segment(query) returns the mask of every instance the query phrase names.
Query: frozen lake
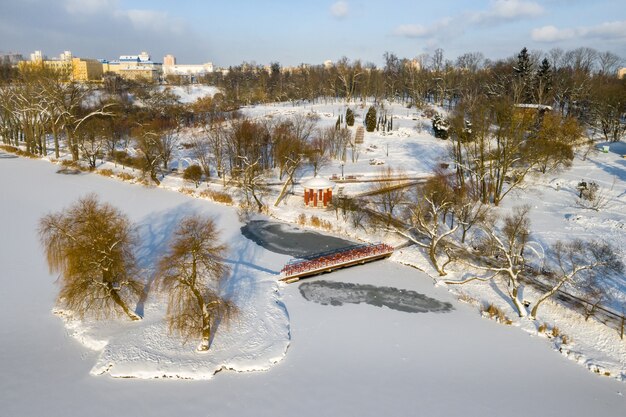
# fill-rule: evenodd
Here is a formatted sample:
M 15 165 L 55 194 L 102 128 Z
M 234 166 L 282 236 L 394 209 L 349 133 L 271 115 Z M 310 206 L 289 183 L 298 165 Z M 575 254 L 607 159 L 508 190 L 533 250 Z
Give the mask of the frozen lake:
M 94 175 L 67 176 L 54 174 L 56 167 L 42 161 L 0 158 L 0 215 L 3 222 L 0 249 L 0 369 L 0 409 L 3 416 L 236 416 L 457 416 L 581 416 L 623 417 L 626 413 L 626 385 L 609 378 L 598 376 L 553 351 L 545 340 L 480 317 L 475 307 L 458 302 L 445 289 L 433 287 L 432 280 L 414 269 L 384 261 L 338 271 L 323 277 L 327 281 L 403 289 L 449 304 L 455 309 L 444 314 L 413 314 L 363 303 L 334 308 L 304 299 L 297 284 L 282 286 L 282 299 L 288 310 L 291 328 L 291 343 L 285 359 L 267 372 L 239 373 L 223 371 L 210 381 L 116 379 L 88 375 L 100 352 L 89 351 L 67 335 L 61 320 L 50 314 L 58 288 L 49 274 L 36 235 L 37 222 L 44 213 L 59 210 L 89 192 L 97 192 L 100 197 L 128 213 L 132 220 L 155 231 L 155 241 L 145 247 L 157 250 L 169 223 L 184 213 L 196 210 L 214 215 L 232 249 L 232 257 L 263 270 L 278 271 L 290 257 L 270 252 L 243 237 L 234 210 L 166 191 L 121 183 Z M 320 282 L 320 278 L 311 278 L 306 283 Z

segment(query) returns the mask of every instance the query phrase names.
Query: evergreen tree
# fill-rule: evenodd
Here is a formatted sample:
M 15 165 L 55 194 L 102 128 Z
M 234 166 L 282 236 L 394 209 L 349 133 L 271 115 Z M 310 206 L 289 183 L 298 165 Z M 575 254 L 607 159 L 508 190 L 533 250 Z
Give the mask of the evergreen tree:
M 354 113 L 352 109 L 350 108 L 349 107 L 346 111 L 346 117 L 345 115 L 346 124 L 349 126 L 353 126 L 355 121 Z
M 531 102 L 533 98 L 532 91 L 532 67 L 533 65 L 526 47 L 524 47 L 517 56 L 518 60 L 516 66 L 514 66 L 514 71 L 516 79 L 517 93 L 516 101 Z
M 438 113 L 433 117 L 432 125 L 435 137 L 442 139 L 448 139 L 449 135 L 449 126 L 450 126 L 449 122 L 445 119 Z
M 373 132 L 376 128 L 377 123 L 376 110 L 372 105 L 367 112 L 366 115 L 365 122 L 366 126 L 366 130 L 369 132 Z
M 548 101 L 549 94 L 552 89 L 552 69 L 550 64 L 547 58 L 544 58 L 536 74 L 534 79 L 533 88 L 535 96 L 535 99 L 538 104 L 546 104 L 546 101 Z

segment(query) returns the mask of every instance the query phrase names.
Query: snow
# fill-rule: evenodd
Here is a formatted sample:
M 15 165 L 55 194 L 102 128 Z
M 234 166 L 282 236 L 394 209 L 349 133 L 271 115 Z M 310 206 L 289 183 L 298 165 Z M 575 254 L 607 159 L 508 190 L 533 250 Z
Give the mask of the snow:
M 200 98 L 207 97 L 211 97 L 220 91 L 217 87 L 211 86 L 192 84 L 193 85 L 181 86 L 171 86 L 165 87 L 170 89 L 174 94 L 178 96 L 180 102 L 186 104 L 194 102 Z
M 310 189 L 323 189 L 334 188 L 336 184 L 330 181 L 323 178 L 315 177 L 305 181 L 301 184 L 303 188 Z
M 316 416 L 321 415 L 415 415 L 445 416 L 454 415 L 479 416 L 490 415 L 525 416 L 539 408 L 541 415 L 600 416 L 623 416 L 626 405 L 624 385 L 614 379 L 598 376 L 554 353 L 545 339 L 479 317 L 474 305 L 459 302 L 446 288 L 433 286 L 431 278 L 416 270 L 387 260 L 332 273 L 332 281 L 363 285 L 382 286 L 412 291 L 453 306 L 454 310 L 445 314 L 424 313 L 414 314 L 366 304 L 323 305 L 303 299 L 298 284 L 280 286 L 278 294 L 269 279 L 289 258 L 265 250 L 241 236 L 234 210 L 165 190 L 132 185 L 94 175 L 55 175 L 56 167 L 46 162 L 18 158 L 0 160 L 0 188 L 3 192 L 0 214 L 4 220 L 0 263 L 3 267 L 0 309 L 0 406 L 5 416 L 130 415 Z M 59 210 L 87 192 L 95 192 L 124 211 L 141 226 L 142 242 L 141 261 L 145 267 L 163 250 L 167 238 L 183 214 L 198 211 L 214 215 L 230 246 L 234 277 L 248 277 L 233 294 L 265 294 L 265 301 L 258 299 L 257 322 L 285 331 L 285 321 L 264 309 L 273 303 L 288 314 L 290 342 L 287 355 L 267 372 L 221 372 L 211 381 L 121 379 L 89 375 L 92 370 L 101 370 L 108 351 L 130 360 L 134 354 L 153 354 L 140 343 L 160 333 L 153 308 L 160 308 L 157 298 L 146 303 L 144 322 L 126 324 L 106 331 L 85 327 L 83 341 L 106 342 L 105 350 L 91 351 L 75 338 L 75 328 L 67 328 L 52 312 L 57 288 L 46 267 L 35 231 L 38 219 L 47 212 Z M 116 364 L 108 372 L 156 375 L 144 359 Z M 258 335 L 244 343 L 268 342 L 274 353 L 263 355 L 266 364 L 279 356 L 285 342 Z M 158 338 L 150 342 L 166 368 L 172 340 Z M 205 354 L 187 352 L 195 363 L 213 355 L 212 350 Z M 220 337 L 226 346 L 235 334 L 221 328 Z M 236 367 L 249 358 L 242 354 Z M 141 332 L 125 331 L 136 325 Z M 248 363 L 261 364 L 259 356 Z M 267 285 L 267 290 L 251 291 Z

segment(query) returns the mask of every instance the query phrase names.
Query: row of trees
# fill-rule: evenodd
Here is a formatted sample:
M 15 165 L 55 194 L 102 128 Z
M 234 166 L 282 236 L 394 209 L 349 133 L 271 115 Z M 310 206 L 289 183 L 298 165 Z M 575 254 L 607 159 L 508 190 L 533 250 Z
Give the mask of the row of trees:
M 50 271 L 59 274 L 60 291 L 58 301 L 60 305 L 81 317 L 88 316 L 99 318 L 122 314 L 133 320 L 141 319 L 133 307 L 142 296 L 145 300 L 144 287 L 145 279 L 138 267 L 135 255 L 138 241 L 135 230 L 127 216 L 109 204 L 98 201 L 95 194 L 82 198 L 65 210 L 45 216 L 40 220 L 39 233 Z M 199 351 L 208 350 L 217 323 L 233 317 L 237 310 L 234 304 L 220 295 L 220 282 L 228 276 L 228 268 L 223 259 L 227 251 L 226 245 L 219 243 L 219 233 L 212 219 L 193 216 L 182 220 L 171 241 L 169 251 L 159 262 L 155 276 L 158 288 L 169 296 L 167 318 L 171 332 L 179 333 L 186 341 L 190 338 L 200 338 Z
M 618 140 L 625 132 L 619 122 L 626 102 L 626 83 L 616 78 L 616 72 L 623 60 L 610 52 L 599 52 L 591 48 L 582 48 L 566 51 L 556 48 L 546 53 L 524 49 L 517 56 L 497 61 L 488 60 L 479 52 L 462 54 L 455 62 L 445 59 L 443 50 L 439 49 L 431 56 L 424 55 L 414 60 L 402 59 L 391 53 L 384 53 L 385 64 L 382 68 L 343 58 L 332 66 L 304 66 L 286 71 L 274 62 L 269 70 L 258 65 L 246 64 L 230 68 L 226 74 L 219 72 L 208 75 L 206 81 L 223 89 L 230 102 L 241 105 L 290 100 L 315 102 L 332 99 L 364 102 L 373 98 L 377 103 L 383 100 L 398 101 L 419 107 L 428 102 L 452 108 L 462 102 L 468 105 L 485 97 L 507 98 L 514 103 L 533 103 L 554 106 L 564 116 L 574 116 L 584 123 L 595 127 L 609 140 Z

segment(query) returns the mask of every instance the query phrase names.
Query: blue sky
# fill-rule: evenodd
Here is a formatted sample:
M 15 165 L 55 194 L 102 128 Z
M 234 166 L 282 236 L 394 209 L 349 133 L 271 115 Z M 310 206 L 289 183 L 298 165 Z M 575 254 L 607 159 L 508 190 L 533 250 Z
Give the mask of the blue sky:
M 477 1 L 430 0 L 426 1 L 392 0 L 297 1 L 277 0 L 258 1 L 246 0 L 195 1 L 187 0 L 0 0 L 0 52 L 16 51 L 27 54 L 36 49 L 54 57 L 64 50 L 70 50 L 77 56 L 113 59 L 120 55 L 147 51 L 159 62 L 166 53 L 174 54 L 180 63 L 201 63 L 210 61 L 219 66 L 235 65 L 245 61 L 263 64 L 277 61 L 284 65 L 295 65 L 303 62 L 316 64 L 328 59 L 335 61 L 343 56 L 381 65 L 384 51 L 394 52 L 397 56 L 410 58 L 442 48 L 446 58 L 453 59 L 462 53 L 478 51 L 493 59 L 515 55 L 524 45 L 531 50 L 570 49 L 582 46 L 613 52 L 626 59 L 626 0 L 481 0 Z

